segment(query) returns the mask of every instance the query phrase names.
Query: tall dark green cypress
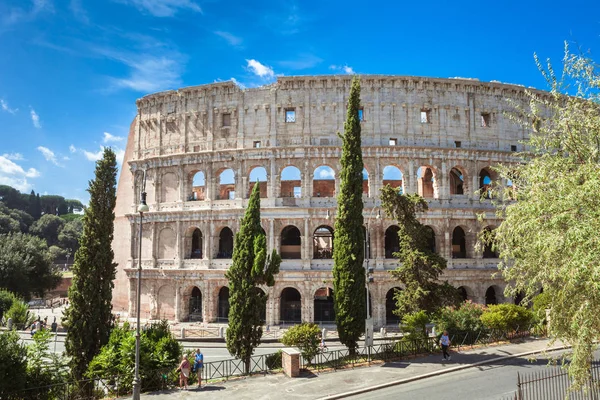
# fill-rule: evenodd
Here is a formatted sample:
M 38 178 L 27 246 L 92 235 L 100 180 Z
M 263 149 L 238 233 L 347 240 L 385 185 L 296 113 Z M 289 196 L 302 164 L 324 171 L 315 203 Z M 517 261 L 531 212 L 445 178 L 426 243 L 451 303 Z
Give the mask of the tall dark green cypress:
M 260 343 L 264 321 L 261 317 L 261 311 L 265 308 L 267 298 L 257 286 L 261 285 L 274 286 L 274 275 L 278 273 L 281 260 L 275 249 L 269 257 L 267 253 L 266 235 L 260 224 L 260 197 L 259 184 L 254 185 L 239 232 L 236 234 L 232 265 L 226 273 L 226 277 L 229 281 L 229 321 L 226 338 L 228 351 L 234 356 L 242 360 L 245 364 L 245 372 L 250 373 L 250 359 L 254 350 Z
M 334 304 L 336 320 L 340 341 L 348 347 L 351 352 L 355 352 L 358 346 L 357 342 L 359 338 L 365 331 L 366 305 L 365 270 L 363 265 L 364 257 L 364 244 L 362 187 L 363 181 L 362 172 L 364 167 L 363 163 L 361 145 L 361 130 L 359 117 L 360 101 L 360 80 L 355 76 L 352 81 L 348 104 L 344 135 L 340 135 L 343 142 L 342 149 L 340 179 L 340 190 L 337 200 L 337 210 L 335 223 L 333 280 L 334 286 Z
M 96 163 L 95 179 L 89 182 L 90 201 L 83 218 L 83 233 L 79 242 L 80 246 L 74 257 L 72 285 L 69 290 L 69 303 L 64 319 L 68 327 L 66 342 L 66 352 L 70 358 L 70 365 L 73 378 L 77 380 L 83 379 L 89 363 L 95 355 L 99 353 L 101 346 L 107 343 L 113 323 L 112 308 L 111 303 L 117 264 L 113 262 L 114 255 L 111 246 L 113 239 L 114 220 L 115 216 L 114 211 L 116 199 L 116 180 L 117 168 L 115 153 L 109 148 L 105 148 L 103 158 Z M 81 388 L 87 391 L 91 388 Z

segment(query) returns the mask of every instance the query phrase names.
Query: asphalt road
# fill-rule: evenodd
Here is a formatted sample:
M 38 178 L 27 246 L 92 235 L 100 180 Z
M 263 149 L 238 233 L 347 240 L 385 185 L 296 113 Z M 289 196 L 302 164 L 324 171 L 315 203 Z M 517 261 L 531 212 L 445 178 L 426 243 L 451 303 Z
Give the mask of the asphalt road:
M 394 399 L 425 399 L 448 400 L 460 399 L 479 400 L 499 400 L 508 399 L 515 391 L 517 387 L 517 372 L 526 374 L 546 369 L 550 358 L 559 356 L 562 352 L 555 352 L 546 354 L 505 360 L 500 362 L 467 369 L 451 373 L 391 387 L 355 396 L 349 399 L 371 399 L 375 400 Z M 600 355 L 600 351 L 595 353 L 596 360 Z M 535 361 L 530 361 L 533 356 Z

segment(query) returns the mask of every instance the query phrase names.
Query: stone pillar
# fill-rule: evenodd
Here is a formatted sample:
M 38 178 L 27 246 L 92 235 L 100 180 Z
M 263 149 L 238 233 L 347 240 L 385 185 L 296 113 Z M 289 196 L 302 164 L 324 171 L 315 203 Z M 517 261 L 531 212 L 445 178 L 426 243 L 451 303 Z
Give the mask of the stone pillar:
M 179 219 L 176 223 L 176 246 L 175 265 L 179 268 L 183 268 L 183 261 L 185 257 L 184 242 L 184 236 L 181 231 L 182 227 L 182 223 Z
M 300 374 L 300 351 L 296 349 L 292 348 L 282 348 L 282 365 L 284 373 L 289 377 L 298 377 Z
M 273 155 L 271 155 L 269 162 L 270 163 L 269 168 L 270 172 L 268 173 L 267 180 L 267 198 L 275 198 L 279 196 L 276 194 L 277 178 L 278 177 L 276 167 L 276 163 L 275 159 Z
M 475 200 L 479 200 L 480 196 L 479 192 L 478 194 L 479 188 L 479 177 L 476 168 L 472 177 L 472 186 L 471 190 L 472 198 Z
M 273 288 L 268 288 L 268 292 L 267 294 L 268 296 L 266 308 L 266 321 L 267 325 L 271 326 L 275 325 L 275 303 L 274 292 Z
M 416 172 L 414 164 L 412 161 L 408 163 L 408 175 L 403 175 L 403 180 L 407 181 L 406 182 L 404 186 L 405 186 L 405 193 L 415 193 L 417 192 L 417 188 L 415 183 L 417 178 L 416 177 Z
M 181 296 L 180 289 L 181 289 L 176 283 L 175 285 L 175 322 L 180 322 L 181 316 Z
M 449 175 L 447 169 L 446 162 L 442 162 L 441 172 L 438 170 L 438 175 L 436 180 L 439 181 L 438 188 L 438 199 L 448 199 L 450 196 L 449 189 L 450 185 L 449 180 Z
M 269 219 L 269 231 L 268 236 L 269 234 L 268 249 L 268 254 L 272 254 L 273 249 L 276 249 L 275 245 L 274 228 L 274 221 L 271 217 L 271 219 Z M 277 247 L 277 249 L 279 253 L 279 249 Z
M 239 198 L 240 198 L 244 199 L 249 198 L 249 186 L 248 181 L 249 177 L 243 176 L 241 179 L 241 192 Z M 236 185 L 236 191 L 237 191 L 237 183 Z M 236 198 L 238 197 L 237 193 L 236 194 Z
M 180 165 L 178 169 L 179 180 L 179 196 L 178 200 L 179 202 L 186 201 L 187 199 L 186 193 L 185 191 L 187 184 L 186 179 L 184 175 L 184 169 L 183 165 Z

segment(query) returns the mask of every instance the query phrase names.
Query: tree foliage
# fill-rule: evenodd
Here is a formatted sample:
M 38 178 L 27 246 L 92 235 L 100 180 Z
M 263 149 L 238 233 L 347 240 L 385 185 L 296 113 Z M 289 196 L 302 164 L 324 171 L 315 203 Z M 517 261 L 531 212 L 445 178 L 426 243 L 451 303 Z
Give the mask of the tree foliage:
M 529 131 L 522 163 L 498 167 L 501 177 L 512 182 L 511 191 L 516 191 L 517 202 L 499 202 L 498 214 L 504 220 L 496 230 L 495 245 L 502 260 L 500 267 L 505 279 L 512 284 L 507 294 L 526 293 L 526 299 L 531 299 L 542 287 L 550 299 L 550 320 L 549 333 L 554 338 L 573 344 L 572 362 L 568 365 L 576 387 L 587 381 L 592 353 L 596 347 L 594 343 L 600 336 L 600 282 L 599 275 L 600 255 L 600 204 L 595 195 L 600 185 L 600 74 L 595 63 L 583 55 L 572 54 L 566 45 L 562 73 L 555 72 L 550 63 L 544 66 L 536 56 L 536 63 L 549 84 L 549 92 L 526 91 L 526 104 L 514 104 L 515 112 L 509 117 Z M 497 194 L 509 200 L 507 189 L 497 185 Z
M 460 304 L 460 297 L 457 290 L 446 282 L 439 283 L 438 279 L 447 266 L 447 261 L 440 255 L 432 251 L 429 244 L 431 231 L 417 220 L 417 213 L 425 213 L 428 209 L 428 204 L 419 194 L 400 194 L 399 189 L 386 185 L 381 191 L 382 206 L 388 216 L 398 221 L 399 252 L 394 254 L 398 259 L 399 265 L 392 273 L 405 287 L 394 295 L 398 307 L 394 312 L 401 317 L 405 314 L 412 313 L 423 310 L 432 315 L 441 307 Z
M 113 262 L 114 254 L 111 246 L 113 238 L 116 195 L 116 177 L 117 171 L 115 154 L 111 148 L 105 148 L 102 159 L 96 163 L 95 178 L 89 184 L 90 202 L 83 219 L 83 234 L 80 240 L 80 247 L 75 254 L 74 260 L 72 285 L 69 289 L 69 305 L 65 312 L 65 321 L 69 328 L 66 340 L 66 352 L 71 358 L 70 364 L 73 377 L 78 380 L 83 378 L 89 363 L 99 352 L 102 346 L 108 342 L 110 332 L 113 326 L 112 308 L 111 303 L 117 264 Z
M 533 312 L 525 307 L 509 303 L 502 303 L 504 304 L 490 305 L 488 309 L 484 311 L 480 318 L 485 327 L 490 329 L 494 329 L 502 331 L 509 331 L 524 330 L 528 329 L 533 317 Z
M 45 214 L 38 220 L 34 222 L 30 229 L 30 233 L 40 237 L 44 239 L 49 246 L 55 245 L 59 245 L 59 234 L 66 222 L 61 218 L 55 215 L 51 214 Z
M 0 287 L 5 288 L 26 299 L 30 299 L 32 294 L 42 297 L 46 291 L 55 288 L 61 278 L 53 264 L 45 241 L 35 236 L 19 233 L 0 235 Z
M 474 303 L 470 301 L 464 301 L 459 307 L 447 306 L 439 309 L 433 319 L 436 326 L 436 330 L 439 332 L 446 330 L 450 332 L 477 332 L 482 330 L 484 326 L 480 319 L 487 307 L 483 305 Z
M 255 348 L 259 345 L 262 334 L 262 326 L 264 322 L 261 317 L 261 312 L 265 308 L 267 297 L 257 286 L 261 285 L 274 286 L 274 275 L 278 273 L 281 259 L 274 249 L 271 255 L 267 255 L 266 235 L 260 224 L 260 198 L 259 185 L 255 185 L 252 191 L 244 217 L 241 222 L 240 230 L 236 234 L 231 268 L 225 273 L 229 283 L 229 322 L 227 332 L 227 348 L 232 355 L 240 359 L 245 363 L 246 373 L 250 371 L 250 359 Z
M 358 338 L 365 332 L 366 302 L 364 256 L 364 243 L 362 187 L 363 182 L 362 173 L 364 167 L 363 163 L 361 145 L 361 130 L 359 117 L 360 101 L 360 80 L 355 76 L 352 81 L 348 102 L 347 114 L 344 129 L 344 134 L 340 136 L 342 140 L 342 153 L 340 161 L 340 189 L 337 201 L 337 208 L 333 252 L 334 264 L 333 269 L 334 301 L 335 317 L 340 341 L 349 348 L 352 353 L 356 351 Z
M 286 331 L 281 339 L 282 343 L 287 346 L 293 346 L 298 347 L 302 354 L 302 357 L 310 364 L 312 360 L 319 351 L 321 332 L 317 324 L 304 322 L 303 323 L 292 327 Z

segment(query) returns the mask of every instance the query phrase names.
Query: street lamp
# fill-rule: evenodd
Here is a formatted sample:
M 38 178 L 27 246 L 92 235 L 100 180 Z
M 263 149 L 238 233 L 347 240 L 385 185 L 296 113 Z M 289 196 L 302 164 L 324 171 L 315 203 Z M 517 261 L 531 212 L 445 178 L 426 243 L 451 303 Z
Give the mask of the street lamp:
M 145 190 L 146 178 L 146 170 L 144 169 L 142 182 L 140 203 L 137 210 L 140 214 L 139 233 L 139 237 L 138 242 L 139 246 L 138 257 L 138 268 L 136 302 L 136 316 L 137 320 L 136 329 L 136 341 L 135 364 L 135 371 L 133 383 L 133 400 L 140 400 L 141 384 L 139 373 L 140 361 L 140 314 L 141 292 L 142 265 L 141 263 L 142 241 L 143 213 L 149 211 L 149 207 L 146 203 L 146 194 Z
M 365 345 L 369 350 L 373 343 L 373 322 L 370 313 L 370 297 L 369 284 L 372 280 L 373 268 L 369 268 L 369 262 L 371 255 L 370 235 L 369 224 L 375 208 L 373 208 L 370 213 L 367 219 L 366 224 L 364 248 L 365 248 L 366 272 L 366 306 L 365 336 Z M 376 218 L 378 221 L 381 217 L 380 211 L 377 210 Z M 370 349 L 369 351 L 369 359 L 370 357 Z

